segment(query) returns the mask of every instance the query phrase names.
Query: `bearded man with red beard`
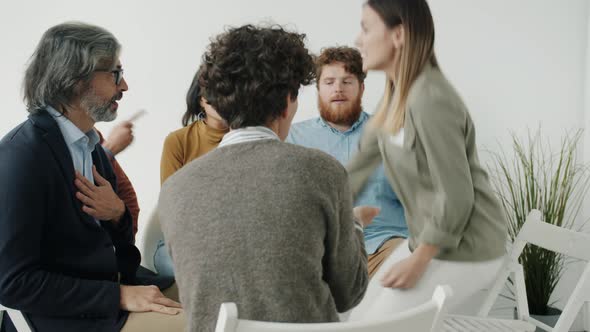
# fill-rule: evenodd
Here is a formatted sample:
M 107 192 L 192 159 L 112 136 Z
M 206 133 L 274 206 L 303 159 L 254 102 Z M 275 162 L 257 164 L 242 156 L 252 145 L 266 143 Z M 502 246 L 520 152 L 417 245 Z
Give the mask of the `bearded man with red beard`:
M 362 69 L 362 56 L 356 49 L 348 47 L 330 47 L 322 50 L 316 61 L 316 74 L 320 117 L 314 118 L 292 125 L 286 141 L 291 143 L 321 150 L 335 158 L 345 166 L 357 150 L 362 131 L 369 119 L 369 115 L 363 111 L 361 101 L 365 87 L 364 82 L 366 75 Z M 364 228 L 365 246 L 369 257 L 368 264 L 369 276 L 373 275 L 383 262 L 408 235 L 403 206 L 389 184 L 385 176 L 383 165 L 380 165 L 372 175 L 361 193 L 354 202 L 355 206 L 368 206 L 377 207 L 373 211 L 376 215 L 372 223 Z

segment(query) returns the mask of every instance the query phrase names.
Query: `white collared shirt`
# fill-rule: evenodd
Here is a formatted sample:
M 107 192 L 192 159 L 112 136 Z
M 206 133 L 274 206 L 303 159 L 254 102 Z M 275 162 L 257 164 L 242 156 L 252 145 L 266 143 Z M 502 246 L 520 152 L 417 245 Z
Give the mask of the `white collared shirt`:
M 252 126 L 229 131 L 223 138 L 218 147 L 222 147 L 235 144 L 267 139 L 280 140 L 276 133 L 267 127 L 263 126 Z
M 60 113 L 51 106 L 47 106 L 46 109 L 51 116 L 55 119 L 64 139 L 70 153 L 74 169 L 80 173 L 92 183 L 95 183 L 92 171 L 93 162 L 92 153 L 100 140 L 99 136 L 93 128 L 89 132 L 84 133 L 65 116 Z

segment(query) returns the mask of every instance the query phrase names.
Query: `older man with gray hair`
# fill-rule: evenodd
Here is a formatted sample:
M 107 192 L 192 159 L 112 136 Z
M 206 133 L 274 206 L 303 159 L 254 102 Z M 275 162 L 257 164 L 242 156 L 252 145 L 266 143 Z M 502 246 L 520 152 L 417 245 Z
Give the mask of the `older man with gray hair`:
M 21 311 L 35 331 L 137 331 L 182 330 L 183 316 L 179 303 L 167 297 L 155 286 L 137 286 L 136 274 L 140 260 L 140 253 L 134 245 L 133 228 L 130 211 L 116 193 L 116 180 L 108 158 L 99 143 L 99 138 L 93 127 L 96 122 L 113 120 L 117 117 L 118 102 L 128 88 L 119 57 L 121 46 L 115 37 L 103 28 L 82 23 L 65 23 L 50 28 L 43 36 L 25 72 L 24 92 L 29 118 L 6 135 L 0 142 L 0 304 Z M 0 331 L 15 331 L 14 326 L 8 317 L 4 317 Z

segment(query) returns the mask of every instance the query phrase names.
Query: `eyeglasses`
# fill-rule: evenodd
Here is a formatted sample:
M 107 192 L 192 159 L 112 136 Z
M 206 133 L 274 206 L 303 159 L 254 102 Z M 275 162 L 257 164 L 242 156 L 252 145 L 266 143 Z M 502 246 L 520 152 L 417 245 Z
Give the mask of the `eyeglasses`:
M 123 78 L 123 74 L 124 70 L 121 68 L 117 68 L 119 69 L 109 70 L 110 69 L 104 70 L 95 70 L 98 72 L 109 72 L 113 74 L 115 80 L 115 84 L 119 86 Z

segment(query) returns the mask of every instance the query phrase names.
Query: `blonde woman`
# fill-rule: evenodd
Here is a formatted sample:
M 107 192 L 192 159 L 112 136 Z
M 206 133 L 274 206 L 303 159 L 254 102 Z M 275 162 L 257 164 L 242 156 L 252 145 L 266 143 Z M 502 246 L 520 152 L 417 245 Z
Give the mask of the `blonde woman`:
M 388 79 L 380 108 L 371 120 L 361 141 L 359 153 L 352 159 L 349 168 L 353 194 L 358 195 L 372 172 L 383 161 L 388 179 L 404 207 L 410 237 L 392 253 L 371 281 L 365 299 L 352 311 L 351 319 L 365 319 L 410 308 L 428 300 L 437 284 L 450 284 L 454 291 L 451 311 L 456 311 L 470 299 L 471 295 L 488 286 L 501 266 L 507 237 L 506 223 L 500 206 L 494 196 L 486 173 L 480 164 L 476 149 L 474 125 L 465 106 L 457 93 L 441 72 L 434 54 L 434 23 L 426 0 L 369 0 L 363 7 L 361 32 L 356 41 L 363 57 L 363 69 L 384 71 Z

